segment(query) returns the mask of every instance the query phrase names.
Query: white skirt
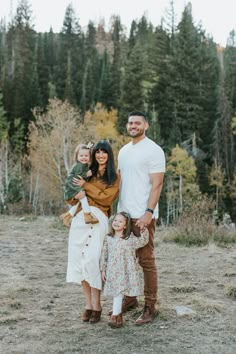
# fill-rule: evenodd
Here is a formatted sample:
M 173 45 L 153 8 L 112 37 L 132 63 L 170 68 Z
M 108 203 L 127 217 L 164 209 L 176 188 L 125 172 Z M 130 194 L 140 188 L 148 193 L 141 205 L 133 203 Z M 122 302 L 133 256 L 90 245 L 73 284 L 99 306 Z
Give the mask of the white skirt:
M 80 284 L 83 281 L 88 282 L 91 287 L 101 290 L 102 288 L 102 282 L 100 269 L 99 265 L 102 247 L 105 235 L 108 233 L 108 219 L 104 213 L 98 208 L 91 206 L 91 212 L 100 222 L 96 224 L 85 224 L 83 211 L 80 211 L 72 220 L 69 234 L 68 255 L 68 259 L 67 276 L 66 281 Z

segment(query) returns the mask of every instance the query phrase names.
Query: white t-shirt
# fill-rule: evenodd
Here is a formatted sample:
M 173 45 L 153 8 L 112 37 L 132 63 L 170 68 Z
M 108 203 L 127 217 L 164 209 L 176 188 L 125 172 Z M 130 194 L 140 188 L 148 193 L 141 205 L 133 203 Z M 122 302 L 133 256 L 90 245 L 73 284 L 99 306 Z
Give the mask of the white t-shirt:
M 135 145 L 131 142 L 122 147 L 118 155 L 118 168 L 121 174 L 121 182 L 119 196 L 118 211 L 125 211 L 129 213 L 132 218 L 140 218 L 145 212 L 150 192 L 152 186 L 150 180 L 150 174 L 161 172 L 165 172 L 165 157 L 163 149 L 153 141 L 146 137 Z M 158 203 L 153 214 L 153 218 L 158 218 Z

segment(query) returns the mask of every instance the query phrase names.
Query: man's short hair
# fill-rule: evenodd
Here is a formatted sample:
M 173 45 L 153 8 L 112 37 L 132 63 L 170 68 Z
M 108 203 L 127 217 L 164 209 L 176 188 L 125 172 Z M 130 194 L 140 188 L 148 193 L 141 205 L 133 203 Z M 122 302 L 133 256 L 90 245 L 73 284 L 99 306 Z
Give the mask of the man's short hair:
M 141 111 L 133 111 L 129 113 L 128 118 L 132 116 L 139 116 L 143 117 L 146 122 L 148 122 L 148 118 L 146 113 Z

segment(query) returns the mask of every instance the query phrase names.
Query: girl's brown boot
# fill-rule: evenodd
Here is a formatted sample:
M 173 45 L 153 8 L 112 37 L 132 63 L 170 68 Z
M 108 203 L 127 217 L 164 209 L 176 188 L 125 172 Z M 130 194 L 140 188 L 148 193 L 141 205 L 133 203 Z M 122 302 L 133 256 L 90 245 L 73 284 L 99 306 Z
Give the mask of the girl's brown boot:
M 121 313 L 117 315 L 111 315 L 110 319 L 108 323 L 108 325 L 112 328 L 119 328 L 123 326 L 123 320 L 122 313 Z

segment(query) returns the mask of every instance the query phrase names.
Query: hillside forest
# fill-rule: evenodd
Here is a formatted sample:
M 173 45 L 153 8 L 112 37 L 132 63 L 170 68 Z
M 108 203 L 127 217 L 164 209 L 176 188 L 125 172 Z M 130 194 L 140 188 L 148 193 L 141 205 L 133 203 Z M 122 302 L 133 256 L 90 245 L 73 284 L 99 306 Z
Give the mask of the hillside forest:
M 170 1 L 168 9 L 159 26 L 154 26 L 145 16 L 132 21 L 128 35 L 119 16 L 112 16 L 107 29 L 102 19 L 98 25 L 90 21 L 86 28 L 82 28 L 71 4 L 67 5 L 60 33 L 54 33 L 52 29 L 44 33 L 39 33 L 34 30 L 33 13 L 29 0 L 20 0 L 14 15 L 9 23 L 0 22 L 0 213 L 14 213 L 57 214 L 66 208 L 63 199 L 63 189 L 65 178 L 73 162 L 73 152 L 78 143 L 95 142 L 99 139 L 108 139 L 112 144 L 116 157 L 121 146 L 128 142 L 125 126 L 129 111 L 138 110 L 147 112 L 150 126 L 146 135 L 162 146 L 166 154 L 167 168 L 160 204 L 161 222 L 169 224 L 178 219 L 187 208 L 207 198 L 216 222 L 220 224 L 227 215 L 231 222 L 236 223 L 236 33 L 233 29 L 229 34 L 226 47 L 222 48 L 207 34 L 202 26 L 195 24 L 192 14 L 192 6 L 189 2 L 183 10 L 180 22 L 176 24 L 175 1 Z

